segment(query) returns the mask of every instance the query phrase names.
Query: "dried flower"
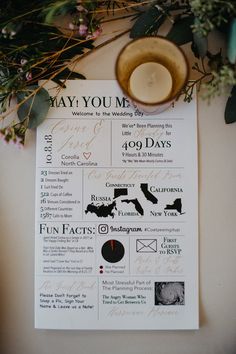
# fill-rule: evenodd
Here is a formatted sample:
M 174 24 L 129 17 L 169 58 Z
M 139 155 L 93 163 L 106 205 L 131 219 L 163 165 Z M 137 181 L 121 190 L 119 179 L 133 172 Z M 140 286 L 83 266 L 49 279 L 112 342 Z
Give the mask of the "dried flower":
M 20 123 L 13 126 L 11 126 L 0 129 L 0 140 L 1 140 L 6 144 L 12 144 L 18 147 L 18 148 L 22 148 L 24 145 L 26 128 L 25 127 L 22 123 Z
M 213 29 L 218 28 L 222 25 L 228 22 L 229 18 L 236 15 L 236 5 L 235 1 L 223 0 L 188 0 L 191 7 L 191 11 L 193 12 L 194 16 L 198 18 L 198 22 L 194 24 L 194 31 L 201 33 L 203 36 L 207 36 Z
M 10 39 L 14 39 L 19 30 L 21 29 L 22 25 L 19 23 L 14 23 L 9 22 L 6 26 L 2 28 L 1 33 L 2 34 L 4 38 Z
M 28 60 L 24 58 L 23 57 L 20 61 L 20 63 L 23 67 L 28 61 Z
M 87 35 L 88 31 L 88 27 L 86 26 L 87 25 L 81 24 L 78 29 L 78 33 L 80 37 L 85 37 Z
M 236 85 L 236 78 L 235 71 L 227 65 L 223 65 L 218 72 L 214 71 L 212 71 L 212 80 L 211 80 L 207 83 L 203 84 L 203 88 L 207 89 L 204 93 L 203 97 L 207 99 L 213 98 L 222 94 L 226 92 L 227 88 L 229 88 L 229 86 L 233 86 Z
M 27 81 L 33 80 L 32 79 L 32 74 L 29 70 L 29 72 L 27 72 L 25 76 Z
M 94 38 L 94 39 L 98 37 L 99 37 L 102 32 L 102 28 L 100 27 L 98 27 L 92 34 L 92 38 Z

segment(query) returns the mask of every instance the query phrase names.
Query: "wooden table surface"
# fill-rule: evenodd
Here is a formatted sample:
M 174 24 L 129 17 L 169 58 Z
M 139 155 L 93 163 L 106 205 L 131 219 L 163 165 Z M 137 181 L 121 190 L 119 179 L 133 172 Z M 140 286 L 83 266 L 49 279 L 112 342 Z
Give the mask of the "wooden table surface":
M 7 354 L 174 354 L 236 354 L 236 283 L 235 279 L 236 259 L 236 124 L 225 125 L 223 116 L 226 97 L 218 97 L 209 105 L 200 99 L 198 106 L 199 146 L 199 222 L 200 262 L 200 330 L 196 331 L 90 331 L 50 331 L 34 329 L 34 213 L 35 191 L 35 132 L 29 133 L 24 151 L 19 151 L 12 146 L 0 145 L 0 319 L 0 354 Z M 97 51 L 79 63 L 77 69 L 89 79 L 113 79 L 115 58 L 122 47 L 128 40 L 128 36 L 124 36 L 111 44 Z

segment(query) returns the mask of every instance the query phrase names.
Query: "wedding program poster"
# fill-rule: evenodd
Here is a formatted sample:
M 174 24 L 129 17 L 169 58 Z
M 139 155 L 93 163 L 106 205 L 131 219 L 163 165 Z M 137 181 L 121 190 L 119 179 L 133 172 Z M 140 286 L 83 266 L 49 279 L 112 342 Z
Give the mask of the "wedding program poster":
M 197 136 L 196 99 L 188 104 L 180 101 L 172 108 L 156 116 L 146 116 L 137 109 L 132 108 L 118 87 L 116 81 L 76 81 L 67 81 L 66 89 L 57 90 L 54 84 L 47 85 L 51 98 L 51 108 L 47 118 L 37 131 L 36 203 L 35 270 L 35 328 L 60 329 L 135 329 L 139 330 L 170 329 L 198 329 L 198 269 Z

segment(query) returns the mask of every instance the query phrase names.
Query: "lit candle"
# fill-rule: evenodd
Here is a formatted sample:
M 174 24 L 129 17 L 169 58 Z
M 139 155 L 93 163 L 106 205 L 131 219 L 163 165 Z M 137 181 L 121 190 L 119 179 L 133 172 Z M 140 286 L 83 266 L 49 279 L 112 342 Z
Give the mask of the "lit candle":
M 132 96 L 138 100 L 150 104 L 160 102 L 166 99 L 170 96 L 172 90 L 173 82 L 172 77 L 168 69 L 164 66 L 156 62 L 146 62 L 136 67 L 132 73 L 129 80 L 129 91 Z

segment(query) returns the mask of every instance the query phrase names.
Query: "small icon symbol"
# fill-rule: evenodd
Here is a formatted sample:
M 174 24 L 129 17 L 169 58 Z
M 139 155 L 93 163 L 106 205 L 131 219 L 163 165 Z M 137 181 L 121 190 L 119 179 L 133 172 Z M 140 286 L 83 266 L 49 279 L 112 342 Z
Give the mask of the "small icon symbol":
M 90 158 L 91 154 L 91 152 L 83 152 L 83 155 L 86 160 L 88 160 Z
M 108 234 L 109 228 L 107 224 L 99 224 L 98 227 L 98 233 L 101 234 Z
M 137 239 L 136 242 L 136 252 L 141 253 L 156 253 L 157 251 L 157 240 L 155 239 Z
M 101 250 L 102 256 L 107 262 L 112 263 L 116 263 L 118 262 L 124 257 L 125 251 L 123 244 L 117 240 L 107 240 L 103 245 Z

